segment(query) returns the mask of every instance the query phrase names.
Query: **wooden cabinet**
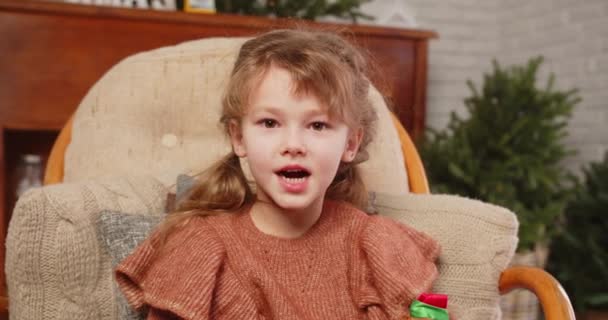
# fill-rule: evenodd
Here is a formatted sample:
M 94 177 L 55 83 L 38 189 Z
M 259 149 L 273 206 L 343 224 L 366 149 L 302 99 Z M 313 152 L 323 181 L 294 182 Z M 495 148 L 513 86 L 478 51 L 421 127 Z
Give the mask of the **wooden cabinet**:
M 52 2 L 0 0 L 0 124 L 0 222 L 0 239 L 4 240 L 15 199 L 15 171 L 20 155 L 24 153 L 39 153 L 45 159 L 57 134 L 91 86 L 115 63 L 134 53 L 204 37 L 245 36 L 276 28 L 297 25 L 313 28 L 344 29 L 346 35 L 368 51 L 376 63 L 374 82 L 388 98 L 406 129 L 415 137 L 420 135 L 424 126 L 427 59 L 428 40 L 437 35 L 430 31 L 339 25 L 254 17 L 194 14 L 179 12 L 166 12 L 77 5 Z M 0 276 L 0 289 L 5 297 L 4 272 Z M 4 264 L 4 246 L 0 246 L 0 263 Z

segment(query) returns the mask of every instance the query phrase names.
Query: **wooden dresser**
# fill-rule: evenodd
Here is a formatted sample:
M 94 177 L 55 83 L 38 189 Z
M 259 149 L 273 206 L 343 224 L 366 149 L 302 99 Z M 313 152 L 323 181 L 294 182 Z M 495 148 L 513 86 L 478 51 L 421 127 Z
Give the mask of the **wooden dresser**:
M 20 0 L 1 0 L 0 6 L 0 137 L 0 240 L 4 241 L 15 200 L 16 170 L 20 156 L 27 153 L 41 154 L 45 160 L 59 131 L 74 111 L 87 91 L 111 66 L 131 54 L 198 38 L 250 35 L 275 28 L 297 25 L 308 27 L 343 31 L 345 35 L 367 50 L 375 62 L 377 74 L 371 79 L 387 97 L 399 119 L 414 138 L 418 137 L 424 129 L 427 73 L 427 59 L 428 41 L 438 35 L 431 31 L 401 29 L 305 22 L 301 21 L 225 15 L 211 15 L 88 6 L 51 2 Z M 4 272 L 0 272 L 0 307 L 6 314 L 7 300 Z M 4 266 L 4 244 L 0 248 L 0 263 Z

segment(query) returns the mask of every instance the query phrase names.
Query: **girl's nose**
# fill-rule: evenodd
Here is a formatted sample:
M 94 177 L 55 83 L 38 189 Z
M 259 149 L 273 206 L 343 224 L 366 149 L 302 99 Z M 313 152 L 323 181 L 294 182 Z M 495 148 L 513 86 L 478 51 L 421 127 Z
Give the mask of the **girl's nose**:
M 301 132 L 294 129 L 290 129 L 285 132 L 286 136 L 285 137 L 284 142 L 281 153 L 282 155 L 299 156 L 306 154 L 306 149 L 305 144 L 302 138 Z

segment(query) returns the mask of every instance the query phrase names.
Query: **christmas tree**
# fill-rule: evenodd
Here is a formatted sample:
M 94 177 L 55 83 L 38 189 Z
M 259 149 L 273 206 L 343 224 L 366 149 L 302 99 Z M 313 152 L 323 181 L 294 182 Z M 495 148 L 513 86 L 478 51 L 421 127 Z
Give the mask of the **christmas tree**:
M 503 68 L 494 60 L 492 73 L 484 75 L 483 86 L 479 91 L 471 81 L 466 82 L 473 94 L 464 100 L 469 116 L 465 120 L 452 111 L 448 127 L 443 131 L 429 130 L 419 148 L 428 173 L 433 192 L 457 194 L 507 207 L 516 213 L 520 222 L 519 251 L 533 248 L 536 243 L 546 242 L 554 229 L 552 225 L 562 213 L 568 197 L 568 173 L 561 165 L 562 160 L 571 153 L 564 144 L 564 138 L 567 134 L 566 127 L 573 108 L 580 101 L 577 90 L 560 91 L 554 89 L 554 74 L 550 75 L 545 88 L 538 88 L 536 84 L 537 71 L 543 60 L 539 57 L 530 60 L 526 65 Z
M 578 187 L 574 198 L 568 205 L 566 209 L 564 229 L 552 243 L 548 267 L 564 287 L 568 293 L 576 310 L 581 313 L 587 308 L 608 310 L 608 152 L 603 161 L 590 164 L 590 166 L 584 169 L 584 182 Z
M 290 17 L 314 20 L 318 17 L 323 16 L 332 16 L 340 18 L 347 18 L 356 23 L 359 18 L 371 20 L 372 17 L 361 12 L 359 8 L 363 3 L 370 2 L 370 0 L 338 0 L 334 1 L 322 0 L 310 0 L 306 1 L 300 0 L 270 0 L 262 1 L 240 0 L 216 0 L 215 4 L 218 12 L 232 13 L 250 15 L 272 15 L 278 17 Z

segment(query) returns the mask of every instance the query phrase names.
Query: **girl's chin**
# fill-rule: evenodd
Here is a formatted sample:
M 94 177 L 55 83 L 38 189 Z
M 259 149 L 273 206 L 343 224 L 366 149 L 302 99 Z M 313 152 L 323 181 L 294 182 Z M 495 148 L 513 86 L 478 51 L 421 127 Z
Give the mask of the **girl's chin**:
M 275 202 L 282 210 L 291 211 L 299 211 L 307 209 L 311 207 L 312 203 L 309 201 L 292 201 L 285 199 L 287 200 L 279 201 L 275 201 Z
M 274 203 L 281 209 L 287 211 L 299 211 L 311 209 L 314 207 L 318 199 L 309 197 L 311 195 L 286 195 L 282 194 L 272 198 Z

